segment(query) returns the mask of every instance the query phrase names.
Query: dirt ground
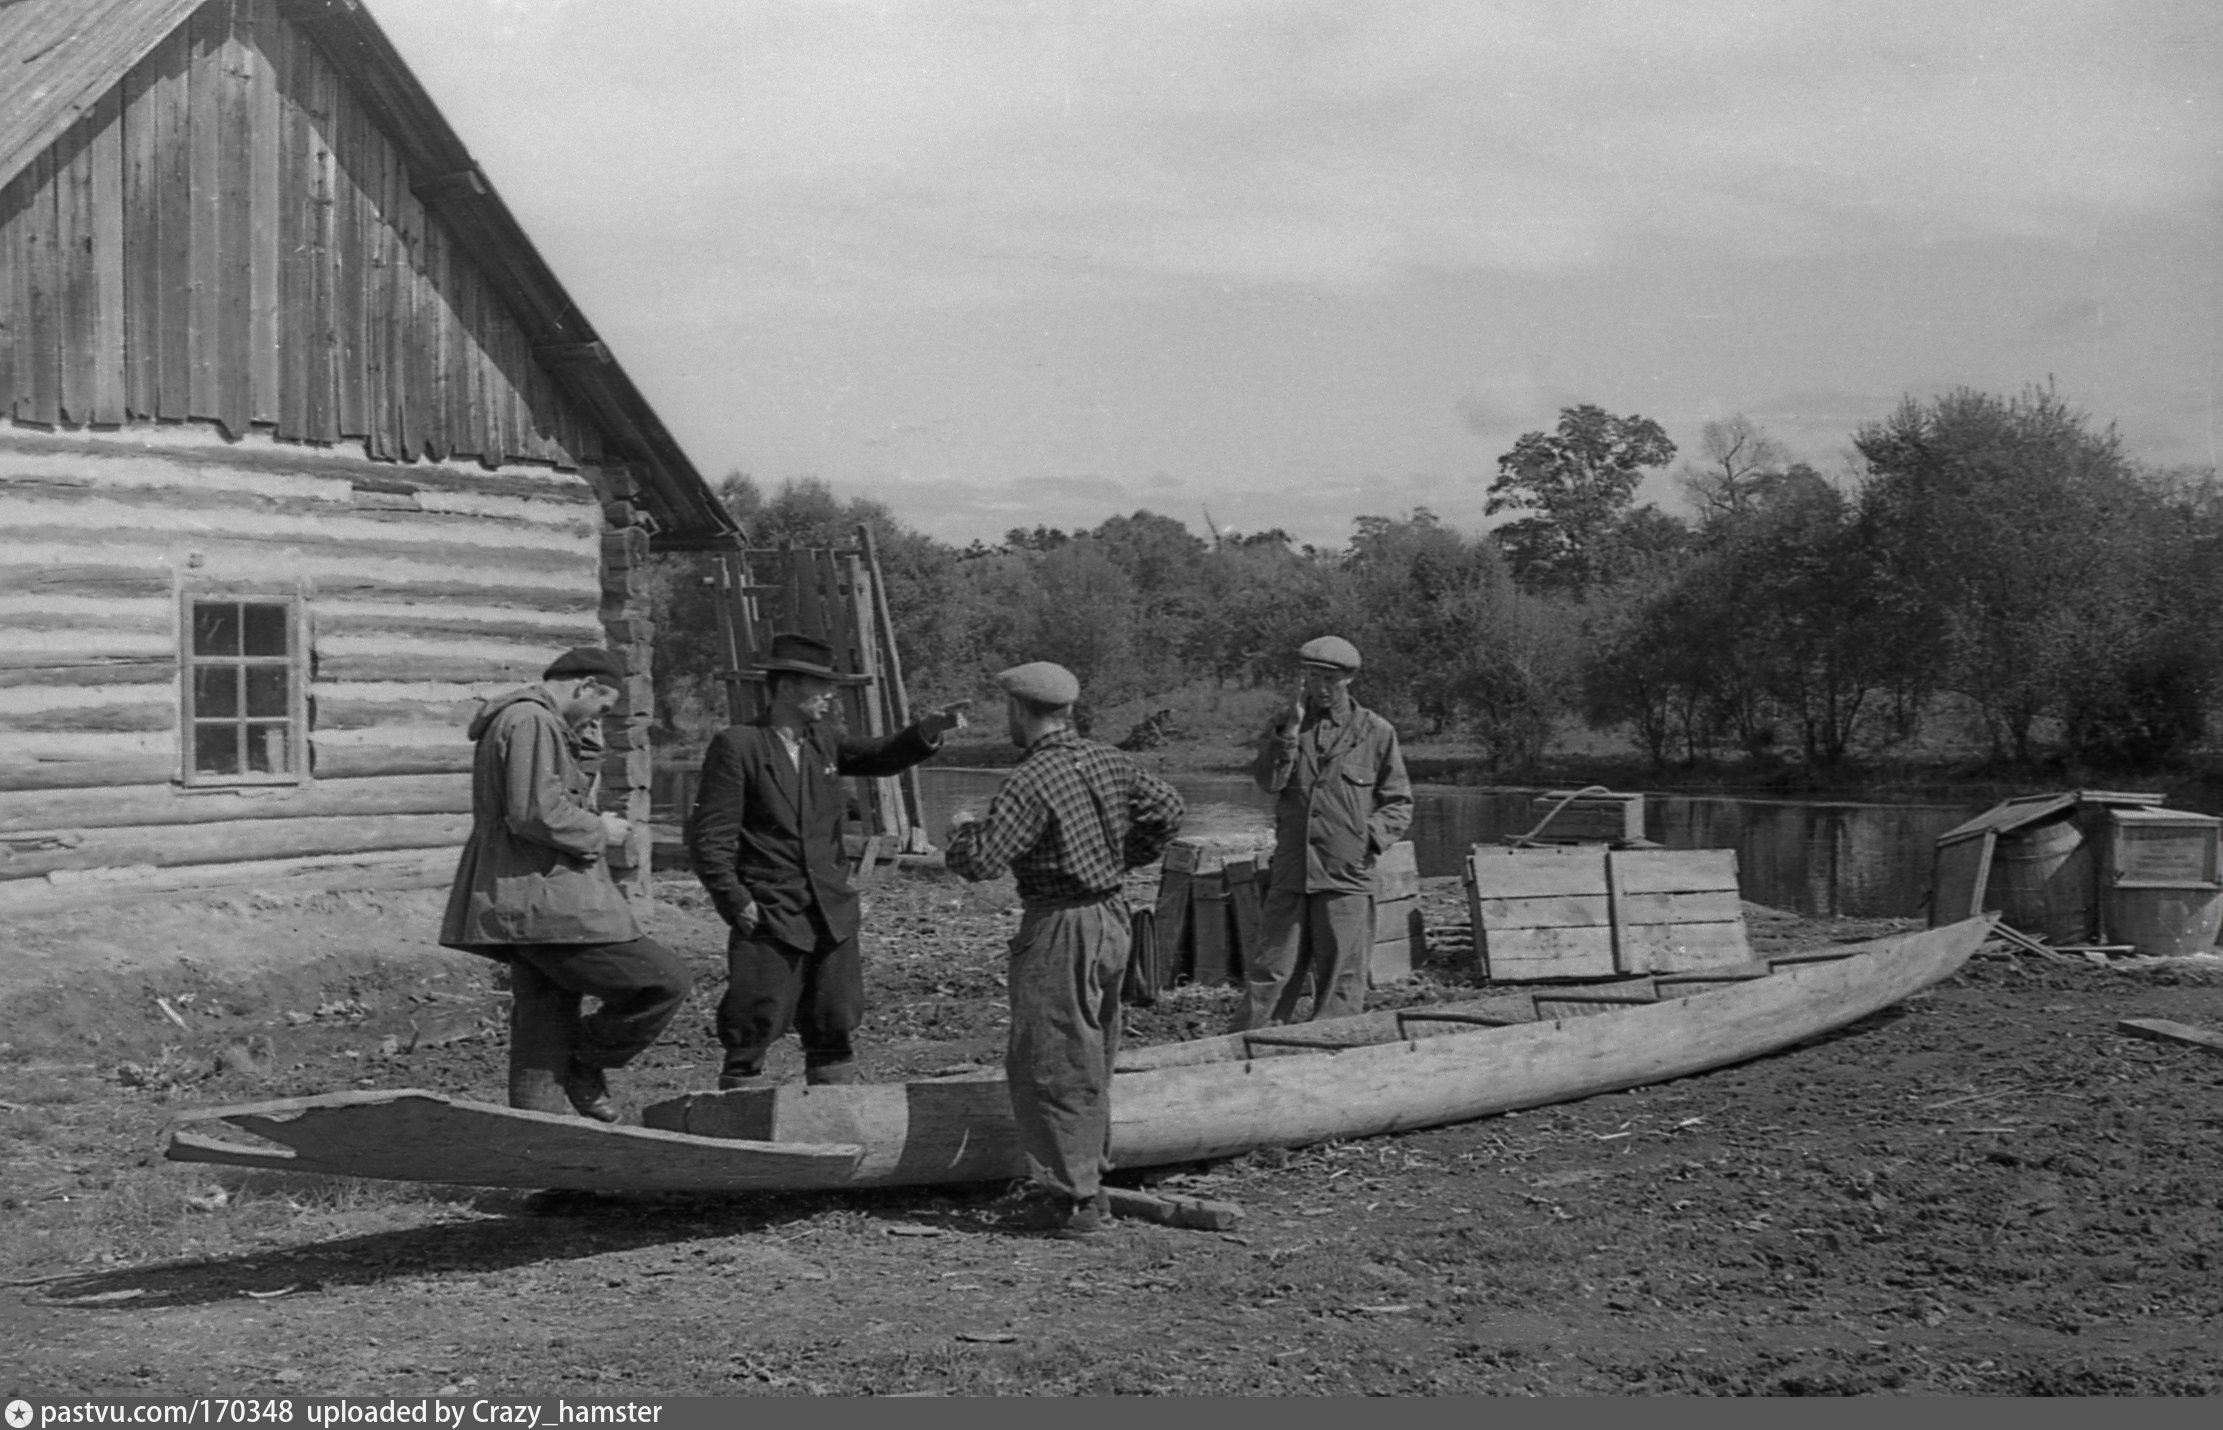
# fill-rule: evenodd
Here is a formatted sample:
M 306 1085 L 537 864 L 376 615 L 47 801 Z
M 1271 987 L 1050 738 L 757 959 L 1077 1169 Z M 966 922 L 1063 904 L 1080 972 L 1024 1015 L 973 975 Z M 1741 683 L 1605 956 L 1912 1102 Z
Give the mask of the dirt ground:
M 1240 1203 L 1247 1215 L 1225 1235 L 1124 1222 L 1099 1246 L 1034 1239 L 995 1229 L 1005 1187 L 734 1198 L 537 1195 L 240 1173 L 163 1162 L 158 1133 L 174 1109 L 350 1088 L 416 1086 L 500 1100 L 503 1001 L 487 963 L 434 948 L 437 890 L 304 896 L 205 896 L 31 918 L 10 929 L 0 970 L 0 1388 L 37 1394 L 578 1395 L 784 1393 L 1566 1394 L 2209 1394 L 2223 1388 L 2223 1057 L 2121 1037 L 2116 1019 L 2144 1015 L 2223 1027 L 2223 961 L 2067 966 L 1988 947 L 1959 978 L 1840 1034 L 1703 1077 L 1455 1127 L 1267 1154 L 1160 1174 L 1167 1187 Z M 868 893 L 868 1074 L 895 1079 L 1000 1057 L 1002 944 L 1017 920 L 1010 890 L 905 871 Z M 712 1081 L 720 932 L 689 881 L 662 883 L 655 932 L 694 957 L 702 982 L 667 1041 L 613 1082 L 629 1109 Z M 1432 946 L 1414 983 L 1376 992 L 1377 1004 L 1470 995 L 1476 979 L 1457 884 L 1433 879 L 1423 893 Z M 1220 1031 L 1233 994 L 1188 988 L 1133 1016 L 1130 1037 L 1151 1042 Z M 1768 950 L 1868 937 L 1899 925 L 1804 921 L 1751 906 L 1755 943 Z M 773 1071 L 800 1075 L 791 1043 Z

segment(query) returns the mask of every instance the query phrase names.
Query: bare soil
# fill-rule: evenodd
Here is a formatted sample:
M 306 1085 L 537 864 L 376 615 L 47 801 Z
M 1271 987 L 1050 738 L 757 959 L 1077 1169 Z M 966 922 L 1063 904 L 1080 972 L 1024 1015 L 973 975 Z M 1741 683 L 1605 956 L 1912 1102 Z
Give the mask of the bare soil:
M 1048 1241 L 998 1230 L 1004 1186 L 764 1198 L 535 1195 L 229 1172 L 162 1162 L 158 1133 L 174 1109 L 366 1086 L 418 1086 L 499 1100 L 504 1002 L 491 964 L 433 947 L 439 891 L 176 899 L 22 920 L 0 962 L 0 1385 L 69 1394 L 621 1395 L 786 1393 L 2209 1394 L 2223 1387 L 2223 1059 L 2119 1036 L 2115 1020 L 2138 1015 L 2223 1026 L 2223 965 L 2212 959 L 2105 968 L 2029 961 L 1993 945 L 1953 981 L 1837 1035 L 1699 1078 L 1451 1128 L 1284 1151 L 1152 1175 L 1170 1188 L 1239 1202 L 1247 1216 L 1227 1235 L 1124 1222 L 1100 1244 Z M 1000 960 L 1017 915 L 1009 890 L 913 871 L 886 876 L 868 893 L 868 1074 L 887 1079 L 998 1059 L 1004 1035 Z M 722 934 L 689 882 L 662 884 L 655 932 L 696 960 L 699 990 L 666 1041 L 613 1081 L 628 1109 L 711 1081 Z M 1423 893 L 1432 946 L 1418 977 L 1376 1003 L 1468 996 L 1476 979 L 1456 883 L 1431 879 Z M 1221 1031 L 1233 993 L 1187 988 L 1132 1016 L 1130 1038 L 1154 1041 Z M 1770 950 L 1874 936 L 1894 923 L 1810 922 L 1748 906 L 1756 944 Z M 791 1044 L 773 1071 L 799 1074 Z

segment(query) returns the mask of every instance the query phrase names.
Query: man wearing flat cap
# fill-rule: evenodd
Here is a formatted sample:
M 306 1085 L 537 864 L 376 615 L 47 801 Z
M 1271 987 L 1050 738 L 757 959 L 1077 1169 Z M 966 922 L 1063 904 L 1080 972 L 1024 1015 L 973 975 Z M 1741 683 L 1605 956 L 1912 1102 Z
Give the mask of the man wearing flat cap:
M 607 851 L 627 839 L 628 822 L 594 807 L 594 775 L 580 763 L 581 734 L 620 700 L 627 673 L 621 656 L 604 648 L 582 647 L 566 652 L 547 667 L 540 681 L 487 700 L 473 720 L 473 826 L 458 865 L 440 935 L 440 943 L 508 963 L 512 986 L 509 1100 L 513 1107 L 560 1114 L 566 1106 L 598 1122 L 619 1120 L 604 1073 L 632 1060 L 661 1034 L 686 998 L 693 981 L 682 959 L 643 933 L 631 904 L 608 870 Z M 595 1013 L 580 1016 L 584 997 L 600 1000 Z
M 686 835 L 692 866 L 728 927 L 728 984 L 715 1019 L 724 1054 L 718 1085 L 724 1091 L 759 1085 L 769 1050 L 793 1028 L 799 1033 L 808 1083 L 833 1084 L 858 1080 L 852 1034 L 862 1020 L 864 1004 L 859 899 L 848 881 L 840 833 L 849 798 L 842 778 L 892 776 L 927 758 L 948 731 L 963 727 L 965 701 L 954 704 L 885 739 L 863 739 L 834 734 L 822 724 L 841 686 L 861 679 L 838 672 L 830 644 L 802 634 L 775 634 L 756 673 L 766 682 L 767 706 L 757 720 L 721 731 L 708 748 Z
M 1413 813 L 1410 786 L 1394 729 L 1380 716 L 1356 704 L 1349 691 L 1361 661 L 1355 646 L 1336 636 L 1322 636 L 1299 648 L 1302 687 L 1297 703 L 1275 715 L 1262 740 L 1252 771 L 1259 788 L 1276 795 L 1275 842 L 1256 955 L 1245 960 L 1245 1000 L 1237 1016 L 1237 1030 L 1290 1022 L 1309 981 L 1313 986 L 1315 1020 L 1362 1012 L 1373 933 L 1373 875 L 1377 857 L 1404 835 Z
M 1120 1030 L 1119 990 L 1129 954 L 1129 915 L 1121 894 L 1126 870 L 1154 862 L 1178 832 L 1184 809 L 1178 793 L 1115 748 L 1081 738 L 1072 726 L 1079 681 L 1061 665 L 1039 662 L 1008 669 L 995 678 L 1006 695 L 1007 730 L 1026 756 L 1001 785 L 982 821 L 960 823 L 949 833 L 946 866 L 968 880 L 990 880 L 1011 869 L 1023 907 L 1022 922 L 1010 946 L 1007 988 L 1011 1013 L 1006 1069 L 1019 1143 L 1036 1181 L 1036 1203 L 1019 1214 L 1020 1224 L 1069 1238 L 1102 1232 L 1109 1216 L 1101 1178 L 1109 1163 L 1111 1069 Z

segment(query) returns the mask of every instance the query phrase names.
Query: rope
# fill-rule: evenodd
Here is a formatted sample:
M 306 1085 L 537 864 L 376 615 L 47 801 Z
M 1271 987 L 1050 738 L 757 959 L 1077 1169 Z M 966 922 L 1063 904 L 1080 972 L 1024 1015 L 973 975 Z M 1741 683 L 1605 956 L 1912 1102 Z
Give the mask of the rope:
M 1575 800 L 1587 795 L 1613 793 L 1607 786 L 1589 785 L 1565 795 L 1550 809 L 1539 823 L 1526 834 L 1508 839 L 1509 846 L 1517 848 L 1530 847 L 1540 843 L 1538 836 L 1565 807 Z

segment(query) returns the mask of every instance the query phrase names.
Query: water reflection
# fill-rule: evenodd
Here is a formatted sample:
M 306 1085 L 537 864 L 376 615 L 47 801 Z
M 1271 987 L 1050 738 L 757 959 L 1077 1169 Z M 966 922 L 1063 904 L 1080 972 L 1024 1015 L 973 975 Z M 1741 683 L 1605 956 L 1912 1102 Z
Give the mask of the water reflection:
M 1886 917 L 1916 915 L 1928 885 L 1936 836 L 1987 807 L 1988 803 L 1875 804 L 1649 795 L 1646 801 L 1646 836 L 1669 848 L 1735 848 L 1745 898 L 1812 916 Z M 1412 834 L 1423 876 L 1454 874 L 1470 846 L 1530 831 L 1539 818 L 1531 802 L 1540 791 L 1425 786 L 1417 791 Z M 1170 779 L 1190 805 L 1189 828 L 1200 833 L 1262 826 L 1270 816 L 1271 799 L 1242 778 L 1185 776 Z M 966 800 L 985 800 L 1001 781 L 997 773 L 929 769 L 920 771 L 930 836 L 941 843 L 950 811 Z

